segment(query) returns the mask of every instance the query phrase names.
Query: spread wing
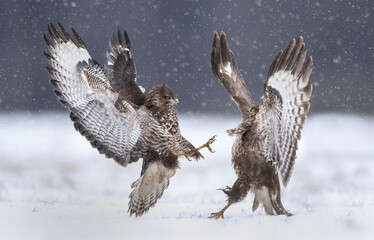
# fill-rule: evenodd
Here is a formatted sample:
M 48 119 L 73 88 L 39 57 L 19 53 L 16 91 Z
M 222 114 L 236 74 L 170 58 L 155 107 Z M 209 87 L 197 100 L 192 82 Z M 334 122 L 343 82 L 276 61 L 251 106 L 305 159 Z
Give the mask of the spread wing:
M 283 183 L 286 187 L 292 172 L 302 128 L 307 116 L 310 105 L 309 101 L 312 91 L 312 85 L 308 84 L 310 75 L 312 70 L 313 61 L 311 56 L 306 60 L 307 52 L 303 50 L 305 45 L 302 36 L 296 40 L 292 39 L 286 48 L 279 53 L 274 60 L 269 70 L 268 77 L 264 89 L 263 103 L 260 105 L 258 114 L 256 116 L 256 130 L 259 134 L 259 139 L 263 140 L 263 149 L 266 160 L 271 161 L 278 169 L 281 175 Z
M 214 74 L 220 83 L 235 102 L 237 105 L 242 115 L 243 120 L 249 117 L 248 116 L 247 112 L 254 104 L 251 94 L 248 89 L 244 80 L 240 73 L 235 59 L 233 53 L 229 48 L 226 37 L 225 33 L 221 31 L 221 37 L 216 32 L 213 41 L 213 49 L 211 55 L 211 64 L 212 70 Z
M 48 28 L 49 33 L 44 35 L 50 54 L 45 53 L 50 65 L 47 69 L 52 78 L 51 83 L 61 104 L 70 110 L 70 116 L 74 123 L 75 128 L 90 141 L 91 145 L 107 156 L 113 158 L 122 165 L 127 165 L 130 161 L 130 156 L 136 155 L 138 150 L 136 144 L 142 132 L 141 124 L 141 120 L 138 114 L 131 104 L 125 101 L 116 102 L 118 95 L 111 87 L 102 67 L 92 59 L 85 45 L 76 32 L 72 29 L 73 35 L 69 35 L 59 22 L 58 25 L 50 24 Z
M 138 86 L 136 79 L 136 69 L 135 64 L 132 59 L 131 47 L 131 43 L 126 31 L 122 32 L 119 28 L 118 31 L 113 33 L 112 38 L 109 43 L 109 48 L 107 52 L 107 63 L 105 66 L 105 73 L 109 80 L 111 87 L 128 101 L 133 103 L 139 106 L 144 104 L 145 98 L 144 91 L 145 90 Z

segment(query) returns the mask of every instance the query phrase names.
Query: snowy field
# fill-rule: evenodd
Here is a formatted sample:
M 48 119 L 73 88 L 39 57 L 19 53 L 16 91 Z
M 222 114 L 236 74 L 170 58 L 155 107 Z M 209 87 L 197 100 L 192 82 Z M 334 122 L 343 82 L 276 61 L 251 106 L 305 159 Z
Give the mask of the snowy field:
M 196 145 L 202 144 L 213 135 L 218 135 L 218 141 L 214 143 L 215 154 L 205 150 L 201 151 L 206 158 L 198 162 L 181 159 L 181 168 L 173 178 L 163 197 L 147 214 L 140 218 L 128 217 L 127 206 L 131 183 L 140 176 L 140 162 L 124 168 L 101 155 L 82 137 L 74 130 L 67 114 L 45 114 L 26 114 L 0 115 L 0 239 L 189 239 L 234 239 L 238 237 L 246 239 L 374 239 L 374 118 L 345 115 L 312 115 L 306 122 L 294 171 L 289 186 L 282 190 L 282 198 L 285 208 L 296 215 L 290 218 L 283 216 L 267 216 L 262 208 L 253 214 L 251 210 L 253 196 L 249 195 L 246 200 L 230 207 L 226 212 L 224 220 L 208 220 L 210 213 L 220 210 L 225 204 L 225 194 L 215 189 L 234 183 L 235 176 L 230 160 L 233 138 L 227 136 L 224 130 L 234 127 L 239 122 L 239 118 L 226 119 L 221 117 L 180 115 L 181 129 L 186 138 Z

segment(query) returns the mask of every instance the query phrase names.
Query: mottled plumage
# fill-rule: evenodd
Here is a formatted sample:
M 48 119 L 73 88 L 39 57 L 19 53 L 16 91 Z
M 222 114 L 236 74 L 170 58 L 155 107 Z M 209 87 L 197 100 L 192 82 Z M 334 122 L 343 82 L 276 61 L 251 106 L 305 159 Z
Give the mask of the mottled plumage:
M 251 190 L 254 194 L 253 212 L 257 209 L 261 202 L 264 206 L 266 213 L 275 214 L 291 215 L 283 206 L 281 200 L 279 176 L 285 187 L 289 181 L 295 161 L 297 148 L 301 135 L 301 131 L 309 110 L 310 105 L 309 101 L 312 91 L 312 85 L 308 83 L 312 69 L 313 61 L 311 57 L 306 58 L 307 53 L 304 49 L 305 45 L 302 37 L 292 39 L 285 49 L 281 50 L 274 60 L 269 70 L 267 79 L 264 86 L 263 104 L 255 105 L 243 78 L 239 72 L 235 58 L 227 43 L 226 35 L 222 31 L 221 35 L 215 33 L 211 58 L 211 65 L 214 74 L 237 105 L 242 115 L 242 121 L 236 128 L 227 130 L 228 134 L 237 136 L 232 148 L 232 161 L 234 169 L 238 177 L 233 186 L 222 189 L 228 196 L 228 204 L 220 211 L 211 215 L 212 219 L 222 217 L 225 210 L 232 204 L 243 200 Z
M 148 94 L 144 94 L 144 89 L 137 84 L 136 77 L 136 69 L 131 54 L 131 44 L 127 33 L 119 31 L 113 34 L 107 54 L 107 63 L 104 70 L 91 56 L 79 35 L 72 29 L 72 36 L 68 32 L 58 23 L 49 25 L 48 32 L 44 37 L 48 47 L 49 53 L 45 53 L 50 65 L 47 69 L 52 78 L 51 83 L 58 98 L 62 105 L 69 109 L 71 119 L 74 123 L 74 127 L 102 154 L 109 158 L 113 158 L 116 162 L 124 166 L 143 157 L 143 166 L 141 172 L 141 177 L 132 184 L 133 190 L 130 195 L 129 210 L 130 215 L 140 216 L 149 210 L 162 195 L 169 183 L 169 179 L 174 175 L 178 166 L 178 157 L 184 155 L 198 159 L 203 157 L 198 150 L 187 140 L 182 136 L 179 130 L 178 120 L 173 106 L 178 100 L 172 90 L 165 84 L 155 86 Z

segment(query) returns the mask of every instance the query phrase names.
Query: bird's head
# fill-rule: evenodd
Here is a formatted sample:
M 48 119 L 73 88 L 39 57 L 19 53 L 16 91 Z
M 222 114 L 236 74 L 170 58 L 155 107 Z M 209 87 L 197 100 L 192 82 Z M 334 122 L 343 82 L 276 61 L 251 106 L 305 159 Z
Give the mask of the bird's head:
M 152 103 L 152 105 L 159 107 L 170 106 L 177 104 L 179 101 L 174 92 L 165 84 L 155 86 L 148 94 L 147 97 L 148 101 Z

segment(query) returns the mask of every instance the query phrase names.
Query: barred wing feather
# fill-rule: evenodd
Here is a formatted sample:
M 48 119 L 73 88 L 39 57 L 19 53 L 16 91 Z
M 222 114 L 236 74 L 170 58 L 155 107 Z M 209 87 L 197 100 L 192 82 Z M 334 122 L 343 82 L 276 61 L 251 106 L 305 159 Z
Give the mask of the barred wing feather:
M 263 102 L 260 106 L 256 119 L 257 126 L 256 130 L 260 133 L 260 137 L 263 141 L 263 152 L 266 160 L 272 162 L 277 168 L 281 174 L 283 185 L 287 185 L 292 172 L 302 128 L 307 116 L 310 105 L 309 101 L 312 91 L 312 85 L 308 84 L 310 75 L 312 70 L 313 61 L 310 56 L 306 61 L 306 51 L 304 51 L 304 43 L 302 37 L 295 40 L 293 38 L 286 48 L 280 52 L 274 60 L 269 70 L 268 78 L 265 84 Z
M 52 78 L 51 83 L 60 102 L 71 111 L 70 116 L 74 123 L 75 128 L 90 141 L 91 145 L 99 150 L 100 153 L 104 154 L 108 157 L 113 158 L 122 165 L 126 166 L 130 161 L 131 154 L 137 154 L 133 151 L 141 133 L 141 120 L 135 109 L 126 101 L 116 102 L 118 95 L 111 87 L 102 67 L 92 59 L 88 51 L 83 42 L 76 32 L 72 29 L 73 35 L 69 35 L 59 22 L 56 26 L 52 24 L 49 25 L 49 33 L 44 36 L 50 53 L 45 53 L 50 65 L 47 69 Z

